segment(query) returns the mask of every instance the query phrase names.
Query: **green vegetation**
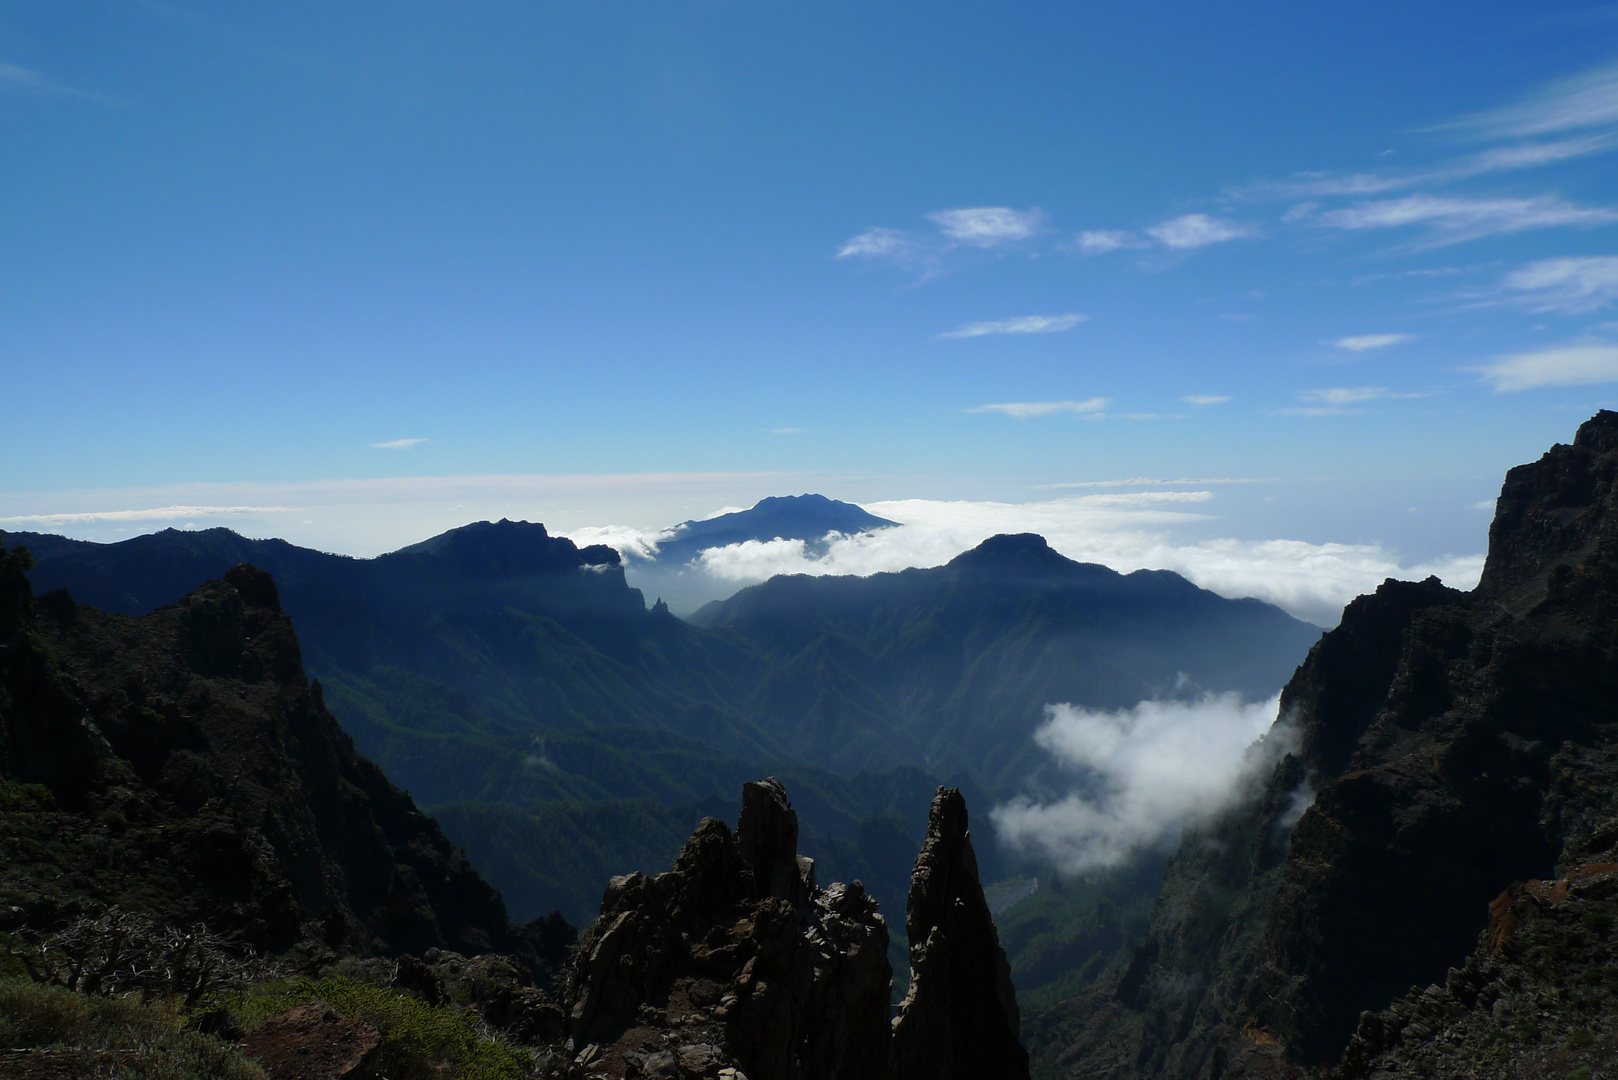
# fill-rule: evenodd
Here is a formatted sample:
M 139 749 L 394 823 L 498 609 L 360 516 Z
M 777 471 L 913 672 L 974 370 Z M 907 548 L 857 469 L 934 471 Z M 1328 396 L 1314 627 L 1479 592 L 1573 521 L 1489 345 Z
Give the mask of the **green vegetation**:
M 139 1078 L 143 1080 L 264 1080 L 264 1073 L 234 1046 L 184 1026 L 184 1014 L 171 1000 L 143 1003 L 134 997 L 98 997 L 16 978 L 0 979 L 0 1048 L 51 1051 L 51 1058 L 69 1059 L 75 1075 Z
M 1111 964 L 1125 961 L 1145 934 L 1151 906 L 1166 858 L 1151 852 L 1113 870 L 1070 881 L 1040 877 L 1038 890 L 996 915 L 997 931 L 1011 965 L 1021 1011 L 1027 1016 L 1072 996 L 1083 986 L 1099 977 Z
M 467 1080 L 522 1080 L 530 1075 L 533 1064 L 528 1052 L 482 1034 L 468 1014 L 449 1005 L 432 1006 L 407 993 L 348 978 L 322 978 L 260 984 L 228 1001 L 228 1008 L 244 1029 L 251 1031 L 272 1018 L 309 1001 L 321 1001 L 346 1018 L 360 1020 L 376 1028 L 380 1035 L 378 1072 L 392 1080 L 435 1080 L 448 1075 Z

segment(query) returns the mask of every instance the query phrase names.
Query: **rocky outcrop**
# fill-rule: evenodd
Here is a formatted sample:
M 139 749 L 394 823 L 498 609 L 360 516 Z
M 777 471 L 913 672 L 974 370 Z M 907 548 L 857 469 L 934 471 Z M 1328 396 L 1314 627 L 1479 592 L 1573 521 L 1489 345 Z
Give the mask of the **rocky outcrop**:
M 1410 992 L 1379 1013 L 1364 1013 L 1348 1046 L 1340 1073 L 1341 1080 L 1412 1080 L 1439 1075 L 1462 1075 L 1480 1080 L 1515 1080 L 1519 1077 L 1588 1075 L 1618 1059 L 1618 969 L 1601 962 L 1611 951 L 1610 941 L 1618 915 L 1618 863 L 1599 863 L 1570 868 L 1562 880 L 1516 883 L 1490 904 L 1490 922 L 1472 954 L 1440 983 Z
M 747 1080 L 937 1080 L 1028 1076 L 1027 1057 L 1017 1042 L 1017 1010 L 1005 959 L 982 895 L 960 792 L 941 788 L 933 805 L 927 843 L 916 864 L 906 922 L 913 937 L 911 993 L 897 1020 L 889 1022 L 888 926 L 860 882 L 817 887 L 812 862 L 796 854 L 797 820 L 781 785 L 773 779 L 745 784 L 736 833 L 716 818 L 703 819 L 670 871 L 650 879 L 639 873 L 613 879 L 574 965 L 568 998 L 574 1076 L 690 1076 Z
M 0 859 L 6 866 L 0 929 L 49 929 L 114 906 L 174 925 L 203 924 L 232 942 L 276 955 L 296 950 L 304 962 L 442 948 L 523 953 L 534 970 L 557 958 L 554 936 L 511 927 L 499 894 L 481 878 L 432 821 L 355 749 L 304 674 L 298 642 L 269 575 L 244 564 L 172 605 L 140 618 L 107 615 L 60 592 L 31 600 L 20 556 L 0 551 Z
M 778 781 L 746 783 L 736 833 L 715 817 L 703 819 L 671 870 L 652 879 L 639 874 L 613 879 L 604 896 L 601 916 L 578 954 L 569 991 L 571 1036 L 581 1064 L 594 1075 L 619 1076 L 679 1067 L 687 1074 L 718 1077 L 723 1068 L 739 1068 L 752 1080 L 885 1077 L 889 1036 L 888 998 L 891 981 L 886 923 L 859 883 L 816 889 L 812 863 L 796 854 L 797 820 Z
M 1347 607 L 1340 625 L 1319 642 L 1282 694 L 1282 726 L 1297 743 L 1247 805 L 1186 839 L 1165 875 L 1146 941 L 1118 979 L 1035 1020 L 1038 1058 L 1057 1075 L 1202 1077 L 1311 1075 L 1337 1066 L 1356 1031 L 1367 1048 L 1380 1037 L 1360 1022 L 1464 966 L 1489 918 L 1490 902 L 1515 883 L 1557 877 L 1557 868 L 1607 861 L 1618 851 L 1618 802 L 1612 762 L 1618 749 L 1618 413 L 1603 412 L 1582 426 L 1572 446 L 1555 446 L 1539 462 L 1512 470 L 1502 488 L 1482 581 L 1466 595 L 1437 582 L 1390 582 Z M 1611 946 L 1591 937 L 1591 962 L 1611 962 Z M 1441 1053 L 1431 1075 L 1461 1075 Z
M 899 1017 L 894 1022 L 893 1080 L 1010 1080 L 1028 1077 L 1028 1054 L 1019 1043 L 1019 1013 L 1008 962 L 1000 944 L 982 889 L 969 833 L 967 807 L 958 789 L 939 790 L 931 807 L 926 840 L 914 868 L 905 924 L 911 952 L 910 986 Z

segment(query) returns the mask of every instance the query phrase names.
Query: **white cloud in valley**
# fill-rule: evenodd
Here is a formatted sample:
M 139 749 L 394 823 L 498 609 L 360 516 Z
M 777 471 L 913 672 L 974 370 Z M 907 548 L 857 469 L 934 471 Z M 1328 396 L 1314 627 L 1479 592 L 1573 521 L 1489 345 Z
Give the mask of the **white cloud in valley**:
M 981 336 L 1055 333 L 1068 330 L 1087 320 L 1089 316 L 1076 313 L 1057 315 L 1031 315 L 996 321 L 983 321 L 967 323 L 938 336 L 948 339 L 972 338 Z
M 371 448 L 378 449 L 404 450 L 409 449 L 426 441 L 424 438 L 401 438 L 387 441 L 376 442 L 369 444 Z
M 1273 728 L 1280 698 L 1246 704 L 1234 693 L 1188 701 L 1143 701 L 1131 709 L 1112 712 L 1094 711 L 1065 704 L 1048 705 L 1046 722 L 1036 731 L 1035 741 L 1055 762 L 1073 774 L 1073 788 L 1066 796 L 1049 802 L 1020 797 L 994 808 L 990 815 L 1002 843 L 1015 850 L 1039 854 L 1070 875 L 1113 867 L 1140 850 L 1172 844 L 1183 827 L 1202 821 L 1231 804 L 1262 771 L 1292 746 L 1292 731 L 1284 725 Z

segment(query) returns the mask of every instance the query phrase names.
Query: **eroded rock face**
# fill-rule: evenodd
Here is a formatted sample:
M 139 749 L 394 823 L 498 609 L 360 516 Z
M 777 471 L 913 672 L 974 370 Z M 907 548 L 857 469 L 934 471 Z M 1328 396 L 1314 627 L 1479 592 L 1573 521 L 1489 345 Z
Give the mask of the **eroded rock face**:
M 931 808 L 927 836 L 913 872 L 905 920 L 911 955 L 911 984 L 900 1015 L 894 1022 L 893 1080 L 994 1080 L 1029 1076 L 1028 1054 L 1019 1043 L 1019 1013 L 1009 967 L 985 900 L 968 831 L 968 815 L 964 799 L 956 788 L 940 788 Z
M 644 1074 L 720 1076 L 724 1069 L 739 1069 L 751 1080 L 881 1079 L 887 1076 L 891 974 L 886 923 L 859 883 L 816 889 L 810 862 L 796 855 L 797 820 L 779 783 L 768 780 L 744 785 L 742 812 L 735 836 L 719 819 L 704 818 L 669 872 L 651 878 L 638 874 L 613 879 L 604 895 L 600 919 L 578 955 L 568 993 L 570 1036 L 587 1075 L 617 1076 Z
M 1051 1011 L 1036 1022 L 1042 1059 L 1068 1075 L 1203 1077 L 1319 1075 L 1337 1065 L 1358 1030 L 1361 1062 L 1393 1051 L 1359 1017 L 1389 1010 L 1404 1050 L 1439 1030 L 1427 1022 L 1399 1027 L 1399 1010 L 1464 966 L 1488 920 L 1491 901 L 1516 882 L 1557 878 L 1559 867 L 1609 862 L 1618 857 L 1618 460 L 1618 413 L 1603 412 L 1582 426 L 1575 441 L 1507 474 L 1479 588 L 1464 595 L 1437 582 L 1391 582 L 1348 606 L 1339 627 L 1322 638 L 1282 694 L 1282 710 L 1299 741 L 1251 803 L 1188 838 L 1166 873 L 1147 940 L 1117 983 Z M 1439 1076 L 1468 1075 L 1451 1055 L 1417 1055 Z M 1605 966 L 1615 959 L 1610 943 L 1591 936 L 1590 962 Z

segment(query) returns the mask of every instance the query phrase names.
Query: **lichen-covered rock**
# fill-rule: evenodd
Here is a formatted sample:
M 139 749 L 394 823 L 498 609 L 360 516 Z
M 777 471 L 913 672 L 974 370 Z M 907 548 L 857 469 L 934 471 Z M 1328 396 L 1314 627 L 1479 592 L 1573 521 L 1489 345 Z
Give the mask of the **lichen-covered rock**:
M 1015 1080 L 1029 1076 L 1028 1054 L 1019 1043 L 1019 1012 L 1008 964 L 986 903 L 969 834 L 967 807 L 958 789 L 940 788 L 931 807 L 927 836 L 913 872 L 906 921 L 911 957 L 911 981 L 900 1016 L 894 1021 L 893 1080 Z

